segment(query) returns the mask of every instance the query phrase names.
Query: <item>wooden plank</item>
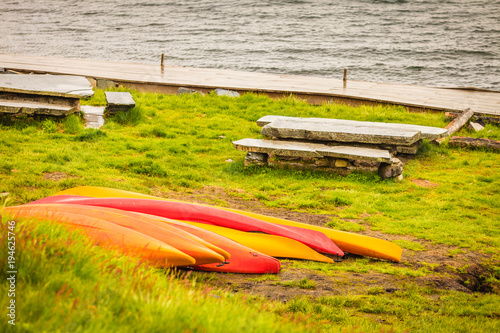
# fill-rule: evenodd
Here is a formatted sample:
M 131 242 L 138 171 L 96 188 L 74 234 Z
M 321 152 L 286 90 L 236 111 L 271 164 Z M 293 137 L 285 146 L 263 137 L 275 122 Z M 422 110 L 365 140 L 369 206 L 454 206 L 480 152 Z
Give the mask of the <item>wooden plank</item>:
M 248 73 L 229 70 L 192 68 L 173 66 L 164 66 L 163 71 L 161 65 L 122 63 L 80 59 L 67 59 L 20 55 L 0 54 L 0 67 L 16 70 L 78 75 L 124 82 L 178 86 L 211 89 L 220 88 L 241 91 L 253 91 L 266 93 L 287 95 L 291 93 L 308 96 L 319 96 L 325 100 L 339 98 L 355 104 L 359 102 L 378 103 L 401 105 L 411 108 L 428 109 L 442 111 L 461 111 L 469 107 L 474 107 L 476 113 L 500 116 L 500 92 L 433 88 L 411 85 L 363 82 L 350 80 L 344 89 L 342 80 L 291 75 L 283 75 L 259 73 Z
M 500 141 L 496 140 L 489 139 L 483 138 L 459 137 L 455 136 L 450 138 L 448 145 L 454 147 L 461 147 L 482 148 L 486 148 L 495 150 L 500 152 Z
M 414 131 L 420 131 L 422 139 L 434 140 L 445 136 L 448 132 L 446 129 L 434 127 L 415 125 L 410 124 L 390 123 L 375 122 L 359 121 L 339 119 L 321 118 L 306 118 L 292 117 L 268 115 L 257 120 L 257 125 L 262 127 L 276 120 L 284 120 L 307 121 L 311 122 L 355 126 L 368 126 L 380 128 L 399 129 Z
M 299 142 L 274 140 L 248 139 L 243 139 L 233 142 L 235 149 L 250 152 L 273 154 L 281 156 L 302 157 L 334 157 L 352 160 L 361 160 L 391 163 L 393 159 L 388 150 L 364 148 L 348 146 L 328 146 L 323 144 Z
M 81 99 L 79 98 L 87 98 L 93 96 L 94 93 L 89 81 L 86 79 L 78 76 L 58 75 L 29 75 L 7 74 L 2 74 L 0 77 L 0 92 L 19 93 L 26 94 L 52 96 Z
M 321 122 L 303 122 L 283 119 L 281 120 L 276 120 L 264 126 L 261 131 L 261 135 L 271 137 L 312 141 L 328 141 L 347 142 L 377 144 L 383 144 L 409 146 L 420 140 L 420 131 L 389 129 L 391 128 L 381 128 L 366 126 L 356 126 L 337 124 L 332 124 Z

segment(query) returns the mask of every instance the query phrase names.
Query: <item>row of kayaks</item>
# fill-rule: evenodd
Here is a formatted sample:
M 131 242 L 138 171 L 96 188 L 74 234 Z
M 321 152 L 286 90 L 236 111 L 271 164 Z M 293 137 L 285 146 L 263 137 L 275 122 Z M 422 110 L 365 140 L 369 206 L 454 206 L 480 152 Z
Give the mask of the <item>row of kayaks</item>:
M 332 263 L 332 258 L 341 257 L 347 252 L 354 254 L 400 262 L 402 250 L 398 245 L 385 240 L 276 218 L 227 208 L 196 204 L 150 196 L 132 192 L 100 187 L 83 186 L 67 190 L 25 205 L 8 207 L 3 210 L 13 217 L 32 218 L 42 220 L 52 220 L 82 231 L 97 244 L 116 248 L 126 254 L 138 255 L 164 267 L 186 267 L 198 270 L 240 273 L 277 273 L 280 269 L 279 258 L 311 260 Z

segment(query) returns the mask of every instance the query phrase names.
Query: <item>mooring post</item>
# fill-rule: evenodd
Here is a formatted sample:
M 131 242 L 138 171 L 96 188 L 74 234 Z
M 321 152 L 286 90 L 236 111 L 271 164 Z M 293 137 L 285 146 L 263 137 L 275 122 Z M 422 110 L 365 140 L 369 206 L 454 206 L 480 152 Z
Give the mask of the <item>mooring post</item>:
M 347 68 L 344 68 L 343 84 L 343 87 L 346 88 L 347 80 Z

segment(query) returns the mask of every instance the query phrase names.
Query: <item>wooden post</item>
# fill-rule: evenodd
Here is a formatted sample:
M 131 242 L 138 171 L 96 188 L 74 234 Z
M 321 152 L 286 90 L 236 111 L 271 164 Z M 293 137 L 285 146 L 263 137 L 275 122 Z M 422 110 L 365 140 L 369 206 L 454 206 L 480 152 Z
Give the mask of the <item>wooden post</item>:
M 435 140 L 438 144 L 454 133 L 456 132 L 466 124 L 474 114 L 474 112 L 471 108 L 467 108 L 457 117 L 445 127 L 448 131 L 446 137 L 439 139 Z
M 163 76 L 164 70 L 164 53 L 162 53 L 161 56 L 161 73 Z
M 344 68 L 343 84 L 343 87 L 346 88 L 347 80 L 347 68 Z

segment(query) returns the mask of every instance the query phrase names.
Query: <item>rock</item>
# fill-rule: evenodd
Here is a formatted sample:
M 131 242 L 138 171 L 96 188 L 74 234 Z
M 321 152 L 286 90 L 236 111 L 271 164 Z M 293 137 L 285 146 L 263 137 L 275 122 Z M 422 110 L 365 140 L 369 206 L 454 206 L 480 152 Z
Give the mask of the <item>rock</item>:
M 245 166 L 250 165 L 266 165 L 268 161 L 268 155 L 264 153 L 260 153 L 248 152 L 245 158 L 245 162 L 244 164 Z
M 347 167 L 349 163 L 348 162 L 347 160 L 340 159 L 336 159 L 338 160 L 335 160 L 335 167 L 339 168 L 343 168 Z
M 222 89 L 216 88 L 215 91 L 216 95 L 221 96 L 238 97 L 240 97 L 240 95 L 238 92 L 229 90 Z
M 474 130 L 476 132 L 483 130 L 485 128 L 484 125 L 485 124 L 481 124 L 478 122 L 470 122 L 469 125 L 469 129 Z
M 195 89 L 183 87 L 179 87 L 178 90 L 177 95 L 186 94 L 198 94 L 205 95 L 202 92 Z
M 224 162 L 230 163 L 235 162 L 231 159 L 228 159 Z
M 98 89 L 103 89 L 103 90 L 111 88 L 115 88 L 119 87 L 119 84 L 113 81 L 105 79 L 95 79 L 95 84 Z
M 378 173 L 381 178 L 383 179 L 394 178 L 402 174 L 403 172 L 403 164 L 399 159 L 395 158 L 394 158 L 392 163 L 391 164 L 384 162 L 380 163 L 380 165 L 378 169 Z

